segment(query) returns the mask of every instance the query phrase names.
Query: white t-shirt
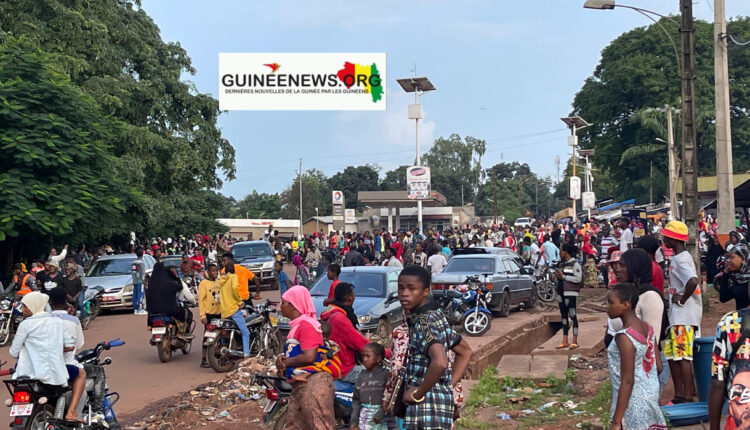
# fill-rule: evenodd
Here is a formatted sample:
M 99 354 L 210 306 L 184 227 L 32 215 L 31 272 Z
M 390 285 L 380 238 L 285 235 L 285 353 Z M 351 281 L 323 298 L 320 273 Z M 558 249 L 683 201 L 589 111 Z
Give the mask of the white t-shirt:
M 431 267 L 431 272 L 433 275 L 438 274 L 442 272 L 447 263 L 445 257 L 440 253 L 436 253 L 429 257 L 427 264 Z
M 530 254 L 531 264 L 533 265 L 537 265 L 537 260 L 541 251 L 538 245 L 534 242 L 530 245 Z
M 633 240 L 633 233 L 628 227 L 621 232 L 620 241 L 620 250 L 624 252 L 632 248 Z
M 690 325 L 698 327 L 696 337 L 698 336 L 702 317 L 702 303 L 700 285 L 697 286 L 692 296 L 686 300 L 684 307 L 672 302 L 672 296 L 684 293 L 686 285 L 691 278 L 697 278 L 697 274 L 692 257 L 688 251 L 684 251 L 672 257 L 669 270 L 670 272 L 669 281 L 669 320 L 670 326 L 675 325 Z

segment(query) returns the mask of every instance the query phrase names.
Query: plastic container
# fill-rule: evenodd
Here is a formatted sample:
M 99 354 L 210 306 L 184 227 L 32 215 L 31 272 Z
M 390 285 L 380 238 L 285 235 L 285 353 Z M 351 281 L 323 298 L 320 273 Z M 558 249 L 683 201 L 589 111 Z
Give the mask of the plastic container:
M 698 424 L 708 422 L 708 407 L 706 402 L 697 402 L 693 403 L 687 403 L 663 406 L 661 408 L 665 416 L 669 421 L 670 425 L 674 427 Z
M 693 371 L 694 370 L 697 391 L 699 402 L 707 402 L 709 393 L 711 369 L 712 354 L 715 337 L 701 337 L 694 339 Z

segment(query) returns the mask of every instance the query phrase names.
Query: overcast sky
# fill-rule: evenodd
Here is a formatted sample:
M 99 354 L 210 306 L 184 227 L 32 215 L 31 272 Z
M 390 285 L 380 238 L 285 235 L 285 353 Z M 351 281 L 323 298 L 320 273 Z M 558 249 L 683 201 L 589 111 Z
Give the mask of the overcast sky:
M 291 183 L 301 156 L 304 170 L 316 168 L 330 176 L 350 165 L 375 164 L 382 167 L 381 173 L 414 160 L 414 122 L 407 119 L 407 105 L 414 101 L 395 84 L 395 78 L 412 76 L 415 62 L 418 75 L 427 75 L 438 89 L 420 99 L 426 116 L 419 129 L 423 153 L 435 138 L 455 133 L 486 139 L 488 146 L 482 165 L 491 166 L 501 160 L 525 162 L 539 175 L 556 177 L 555 156 L 567 160 L 566 130 L 559 118 L 570 113 L 573 97 L 598 63 L 601 49 L 624 31 L 651 23 L 645 17 L 629 9 L 602 11 L 582 9 L 583 0 L 488 1 L 345 1 L 341 0 L 265 1 L 143 0 L 143 7 L 161 29 L 163 40 L 178 42 L 186 49 L 198 73 L 188 77 L 200 91 L 218 96 L 218 53 L 223 52 L 385 52 L 387 56 L 387 110 L 374 112 L 356 111 L 234 111 L 222 114 L 219 121 L 223 134 L 236 149 L 237 179 L 224 185 L 222 193 L 240 198 L 253 191 L 278 193 Z M 677 14 L 679 0 L 630 0 L 626 3 L 666 14 Z M 712 0 L 695 0 L 695 17 L 713 22 Z M 750 14 L 750 1 L 728 0 L 727 17 Z

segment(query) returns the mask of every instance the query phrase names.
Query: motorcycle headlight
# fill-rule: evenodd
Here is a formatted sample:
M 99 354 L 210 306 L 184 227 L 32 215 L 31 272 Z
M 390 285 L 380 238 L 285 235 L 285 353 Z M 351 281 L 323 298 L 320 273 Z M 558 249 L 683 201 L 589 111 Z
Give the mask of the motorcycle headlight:
M 371 322 L 372 317 L 368 315 L 363 315 L 365 316 L 359 316 L 358 318 L 358 322 L 361 324 L 367 324 Z
M 9 310 L 11 305 L 10 301 L 6 299 L 7 300 L 4 300 L 0 301 L 0 309 L 5 310 Z
M 488 292 L 487 294 L 486 292 L 485 298 L 486 296 L 486 301 L 489 302 L 491 301 L 492 297 L 492 293 Z
M 284 323 L 287 324 L 288 324 L 292 321 L 288 318 L 283 316 L 279 316 L 277 321 L 279 325 L 280 324 Z
M 262 269 L 264 270 L 268 270 L 273 269 L 274 265 L 274 261 L 263 262 Z

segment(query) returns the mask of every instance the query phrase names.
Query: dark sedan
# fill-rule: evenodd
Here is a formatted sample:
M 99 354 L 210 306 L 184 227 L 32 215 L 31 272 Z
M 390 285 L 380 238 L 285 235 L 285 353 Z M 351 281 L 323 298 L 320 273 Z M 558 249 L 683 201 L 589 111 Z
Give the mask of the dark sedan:
M 353 284 L 355 289 L 355 300 L 353 306 L 355 312 L 359 320 L 359 330 L 363 332 L 376 332 L 379 337 L 386 338 L 390 337 L 393 326 L 401 322 L 402 318 L 402 310 L 397 294 L 398 284 L 397 286 L 398 275 L 402 268 L 398 267 L 366 266 L 344 267 L 339 277 L 339 281 Z M 322 302 L 328 297 L 331 281 L 326 277 L 321 277 L 310 289 L 318 318 L 325 308 Z M 285 332 L 289 330 L 289 321 L 285 318 L 279 317 L 279 328 Z

